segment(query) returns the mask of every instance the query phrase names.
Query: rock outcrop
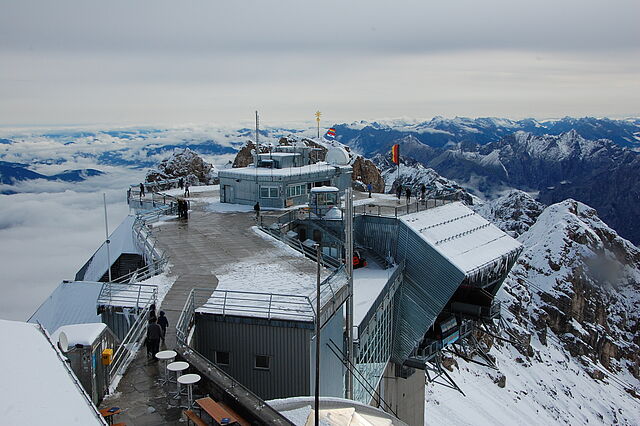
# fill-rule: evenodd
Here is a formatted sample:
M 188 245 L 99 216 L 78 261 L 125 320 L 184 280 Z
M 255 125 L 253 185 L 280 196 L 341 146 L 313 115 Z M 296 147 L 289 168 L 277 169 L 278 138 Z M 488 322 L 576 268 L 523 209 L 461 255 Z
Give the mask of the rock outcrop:
M 491 222 L 510 235 L 515 238 L 527 231 L 535 222 L 546 206 L 537 201 L 527 193 L 519 190 L 513 190 L 505 195 L 496 199 L 476 206 L 474 210 Z
M 572 356 L 579 359 L 592 377 L 602 376 L 593 365 L 600 365 L 613 373 L 630 374 L 640 380 L 640 311 L 640 250 L 630 242 L 622 238 L 599 218 L 595 210 L 572 199 L 548 207 L 541 213 L 536 223 L 519 238 L 526 248 L 504 285 L 508 296 L 508 309 L 523 323 L 531 322 L 540 341 L 547 343 L 551 333 Z
M 217 171 L 213 165 L 206 162 L 195 152 L 188 148 L 183 149 L 175 149 L 171 157 L 164 160 L 154 169 L 148 171 L 146 177 L 146 182 L 155 182 L 169 179 L 182 178 L 191 185 L 205 185 L 217 183 Z
M 367 191 L 368 185 L 371 184 L 373 192 L 382 193 L 385 189 L 385 182 L 380 171 L 372 161 L 361 156 L 357 156 L 352 164 L 353 169 L 352 178 L 354 184 L 354 188 L 363 191 Z

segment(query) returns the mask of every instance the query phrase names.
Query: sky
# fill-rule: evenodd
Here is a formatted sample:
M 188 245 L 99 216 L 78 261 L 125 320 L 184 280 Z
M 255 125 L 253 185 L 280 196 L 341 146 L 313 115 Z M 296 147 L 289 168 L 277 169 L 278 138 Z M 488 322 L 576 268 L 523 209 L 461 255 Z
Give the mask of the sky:
M 257 108 L 264 122 L 312 121 L 315 110 L 323 110 L 325 121 L 336 122 L 402 117 L 427 118 L 434 116 L 490 116 L 543 118 L 593 115 L 617 118 L 640 115 L 640 25 L 640 3 L 636 0 L 541 0 L 534 2 L 506 0 L 430 2 L 420 1 L 230 1 L 90 1 L 0 0 L 0 127 L 102 124 L 117 125 L 176 125 L 188 123 L 230 124 L 250 119 Z

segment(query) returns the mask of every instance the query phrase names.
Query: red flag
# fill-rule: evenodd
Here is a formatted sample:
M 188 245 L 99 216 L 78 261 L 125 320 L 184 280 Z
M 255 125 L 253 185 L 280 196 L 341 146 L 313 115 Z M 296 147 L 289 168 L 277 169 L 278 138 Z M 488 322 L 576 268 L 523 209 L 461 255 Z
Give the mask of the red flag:
M 391 149 L 392 155 L 392 162 L 396 164 L 399 164 L 400 159 L 399 150 L 399 146 L 400 145 L 396 144 L 392 146 L 392 151 Z

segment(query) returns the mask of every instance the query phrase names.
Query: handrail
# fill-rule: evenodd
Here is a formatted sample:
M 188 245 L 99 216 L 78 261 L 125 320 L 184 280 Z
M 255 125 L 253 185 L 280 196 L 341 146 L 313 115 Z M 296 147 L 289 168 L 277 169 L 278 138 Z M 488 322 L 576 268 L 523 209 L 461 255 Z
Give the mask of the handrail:
M 145 334 L 147 327 L 147 321 L 151 307 L 156 303 L 157 290 L 154 294 L 153 299 L 149 299 L 142 309 L 138 309 L 136 320 L 116 350 L 113 356 L 113 361 L 109 369 L 110 383 L 114 383 L 114 380 L 118 375 L 123 374 L 140 347 L 142 338 Z

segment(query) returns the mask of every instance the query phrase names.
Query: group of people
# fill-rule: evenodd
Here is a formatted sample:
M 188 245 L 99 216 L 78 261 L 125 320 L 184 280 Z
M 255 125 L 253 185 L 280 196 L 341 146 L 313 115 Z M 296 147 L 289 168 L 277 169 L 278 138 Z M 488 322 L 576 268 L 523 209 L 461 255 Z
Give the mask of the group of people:
M 404 189 L 407 204 L 409 204 L 411 199 L 412 191 L 410 186 L 405 186 Z M 426 200 L 426 195 L 427 189 L 424 183 L 420 187 L 420 200 Z M 399 203 L 403 192 L 403 185 L 397 185 L 396 190 L 396 195 L 398 199 Z M 418 193 L 416 190 L 416 198 Z
M 159 311 L 159 317 L 156 317 L 155 308 L 155 304 L 153 304 L 149 312 L 149 317 L 147 329 L 146 343 L 147 353 L 149 355 L 155 360 L 155 355 L 159 352 L 160 342 L 165 343 L 166 330 L 167 330 L 169 324 L 164 311 Z

